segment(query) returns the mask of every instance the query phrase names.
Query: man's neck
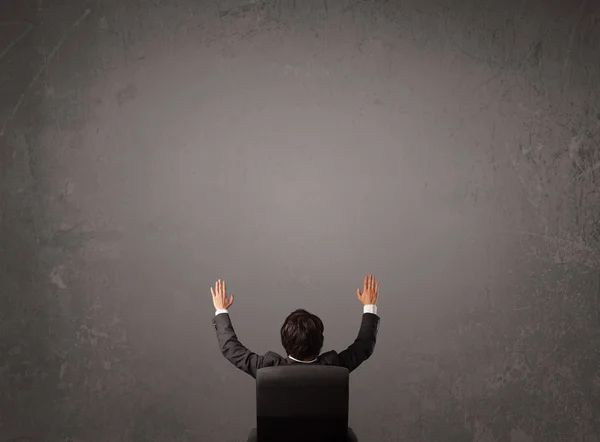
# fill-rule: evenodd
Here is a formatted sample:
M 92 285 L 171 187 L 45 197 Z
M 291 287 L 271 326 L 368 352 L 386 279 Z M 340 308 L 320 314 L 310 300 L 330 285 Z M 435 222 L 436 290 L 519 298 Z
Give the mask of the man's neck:
M 301 360 L 297 359 L 290 355 L 289 354 L 289 358 L 293 360 L 294 361 L 302 363 L 311 363 L 316 361 L 318 359 L 316 358 L 315 358 L 311 360 Z

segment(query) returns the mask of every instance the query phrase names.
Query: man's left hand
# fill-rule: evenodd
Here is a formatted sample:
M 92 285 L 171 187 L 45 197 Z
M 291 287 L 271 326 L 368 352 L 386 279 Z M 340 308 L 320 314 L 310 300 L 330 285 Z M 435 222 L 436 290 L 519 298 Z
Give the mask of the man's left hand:
M 232 305 L 234 301 L 234 296 L 230 295 L 229 299 L 227 298 L 226 289 L 226 285 L 225 281 L 217 280 L 215 289 L 211 288 L 212 297 L 214 306 L 216 310 L 224 309 L 228 309 Z

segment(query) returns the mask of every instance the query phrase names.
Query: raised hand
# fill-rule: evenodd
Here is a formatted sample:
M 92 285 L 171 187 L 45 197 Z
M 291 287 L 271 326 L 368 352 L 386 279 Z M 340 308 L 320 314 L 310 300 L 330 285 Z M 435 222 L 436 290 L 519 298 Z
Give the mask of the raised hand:
M 378 296 L 379 286 L 379 282 L 376 282 L 373 275 L 367 275 L 364 280 L 364 286 L 363 293 L 361 293 L 360 288 L 357 288 L 357 294 L 358 298 L 364 306 L 365 305 L 376 304 Z
M 226 290 L 226 285 L 225 281 L 217 280 L 215 289 L 211 288 L 212 297 L 214 306 L 216 310 L 223 309 L 227 309 L 233 304 L 234 300 L 234 296 L 232 294 L 228 300 Z

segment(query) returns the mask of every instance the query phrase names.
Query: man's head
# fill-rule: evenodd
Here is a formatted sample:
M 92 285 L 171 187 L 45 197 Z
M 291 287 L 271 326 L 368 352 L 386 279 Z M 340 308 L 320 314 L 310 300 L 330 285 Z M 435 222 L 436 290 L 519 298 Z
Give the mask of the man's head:
M 324 339 L 324 327 L 320 318 L 302 309 L 297 309 L 286 318 L 281 328 L 281 338 L 282 344 L 288 355 L 300 360 L 311 360 L 315 358 L 319 355 L 323 345 Z

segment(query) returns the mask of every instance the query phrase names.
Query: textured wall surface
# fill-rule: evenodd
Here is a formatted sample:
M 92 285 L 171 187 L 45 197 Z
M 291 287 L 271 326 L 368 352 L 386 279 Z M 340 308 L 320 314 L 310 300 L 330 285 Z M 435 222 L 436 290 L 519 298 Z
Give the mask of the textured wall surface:
M 351 376 L 351 423 L 361 441 L 598 442 L 600 435 L 600 74 L 600 9 L 597 2 L 533 1 L 364 0 L 179 0 L 115 1 L 17 0 L 0 2 L 0 442 L 241 441 L 255 422 L 254 382 L 220 356 L 211 322 L 213 311 L 209 288 L 220 277 L 237 298 L 230 315 L 242 342 L 256 352 L 283 351 L 277 336 L 282 320 L 293 308 L 305 308 L 323 317 L 326 333 L 325 349 L 341 350 L 355 339 L 362 312 L 355 292 L 368 272 L 380 279 L 380 333 L 375 355 Z

